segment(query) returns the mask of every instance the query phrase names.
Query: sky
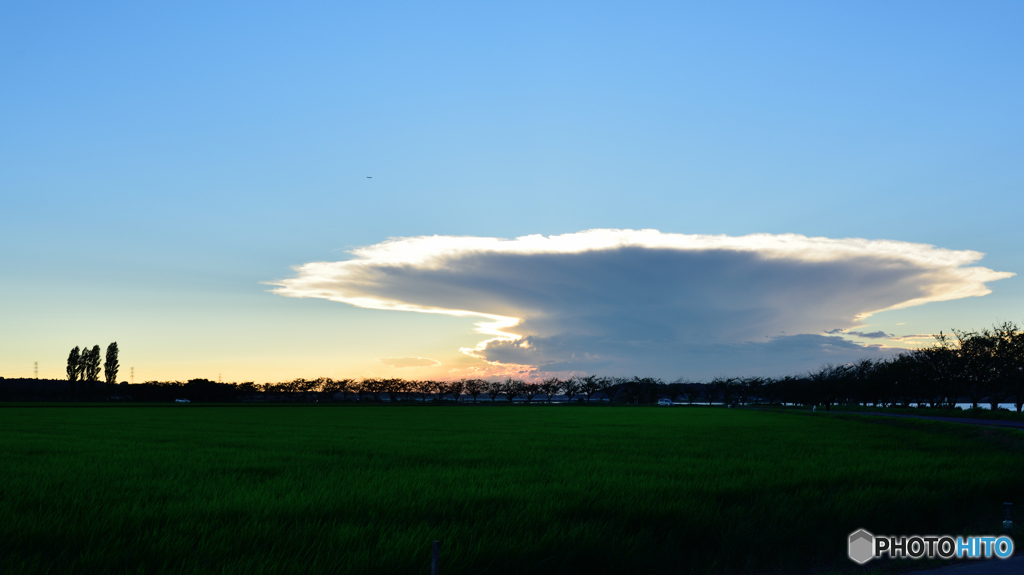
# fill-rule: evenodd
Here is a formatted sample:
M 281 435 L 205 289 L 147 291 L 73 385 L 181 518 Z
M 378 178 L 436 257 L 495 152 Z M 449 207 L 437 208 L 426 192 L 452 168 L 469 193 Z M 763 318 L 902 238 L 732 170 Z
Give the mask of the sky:
M 1017 2 L 796 2 L 634 3 L 215 3 L 179 2 L 5 3 L 0 12 L 0 377 L 60 377 L 71 347 L 118 342 L 122 380 L 214 379 L 261 382 L 318 377 L 462 378 L 584 373 L 699 379 L 748 374 L 783 375 L 927 344 L 939 330 L 977 330 L 1002 321 L 1024 322 L 1024 106 L 1024 8 Z

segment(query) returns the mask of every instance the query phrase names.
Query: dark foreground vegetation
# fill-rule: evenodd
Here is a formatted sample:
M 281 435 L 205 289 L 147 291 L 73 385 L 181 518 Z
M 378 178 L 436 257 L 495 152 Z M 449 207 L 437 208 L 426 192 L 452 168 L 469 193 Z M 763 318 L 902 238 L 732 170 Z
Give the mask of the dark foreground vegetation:
M 860 569 L 846 558 L 846 536 L 859 527 L 883 534 L 988 534 L 999 530 L 1003 501 L 1024 501 L 1022 433 L 916 420 L 841 419 L 820 414 L 711 408 L 665 409 L 559 407 L 542 409 L 355 405 L 80 405 L 0 407 L 0 558 L 0 573 L 294 573 L 299 574 L 428 573 L 431 540 L 441 540 L 443 574 L 626 573 L 865 573 L 928 565 L 920 562 L 876 563 Z

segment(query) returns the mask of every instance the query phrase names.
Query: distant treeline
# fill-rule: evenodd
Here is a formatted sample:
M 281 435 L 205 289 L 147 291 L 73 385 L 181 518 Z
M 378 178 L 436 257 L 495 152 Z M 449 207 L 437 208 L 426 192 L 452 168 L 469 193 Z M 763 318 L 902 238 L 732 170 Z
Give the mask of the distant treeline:
M 956 403 L 990 404 L 993 409 L 1000 403 L 1012 402 L 1020 413 L 1024 407 L 1024 332 L 1011 322 L 976 332 L 953 331 L 951 335 L 940 333 L 931 347 L 907 351 L 889 359 L 861 361 L 855 364 L 827 365 L 810 373 L 779 378 L 754 377 L 717 378 L 709 382 L 666 381 L 647 377 L 578 376 L 530 381 L 510 377 L 499 381 L 472 379 L 445 381 L 392 378 L 346 379 L 299 379 L 282 383 L 219 383 L 200 378 L 183 382 L 149 382 L 131 385 L 123 383 L 84 388 L 75 384 L 75 380 L 0 379 L 0 400 L 94 401 L 172 401 L 176 399 L 221 402 L 325 402 L 329 401 L 422 402 L 610 402 L 649 404 L 665 398 L 688 403 L 824 405 L 848 404 L 884 407 L 922 405 L 933 407 L 954 407 Z

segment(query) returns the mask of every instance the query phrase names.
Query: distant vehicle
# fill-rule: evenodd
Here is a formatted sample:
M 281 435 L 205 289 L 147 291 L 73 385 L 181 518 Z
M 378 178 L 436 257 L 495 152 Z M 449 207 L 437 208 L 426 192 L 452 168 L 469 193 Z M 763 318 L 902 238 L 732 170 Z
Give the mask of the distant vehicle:
M 190 403 L 190 400 L 188 399 L 176 399 L 175 402 L 178 403 Z
M 672 400 L 665 398 L 661 398 L 663 399 L 659 399 L 658 404 L 660 406 L 673 406 L 674 404 Z

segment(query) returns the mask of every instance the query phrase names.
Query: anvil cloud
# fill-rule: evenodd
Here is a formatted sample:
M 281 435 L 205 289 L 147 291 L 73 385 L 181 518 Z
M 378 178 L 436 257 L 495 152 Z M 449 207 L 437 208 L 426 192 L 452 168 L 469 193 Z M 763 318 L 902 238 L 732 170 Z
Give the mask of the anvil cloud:
M 596 230 L 553 236 L 530 235 L 514 239 L 439 236 L 400 238 L 351 251 L 352 260 L 309 263 L 296 267 L 297 276 L 277 282 L 274 292 L 283 296 L 321 298 L 366 308 L 436 313 L 479 318 L 478 331 L 492 337 L 463 352 L 495 364 L 518 364 L 544 370 L 635 371 L 660 374 L 685 370 L 689 375 L 757 370 L 784 371 L 828 361 L 841 361 L 877 352 L 877 347 L 864 347 L 825 333 L 857 326 L 858 322 L 876 312 L 991 293 L 986 283 L 1014 275 L 971 265 L 984 254 L 897 241 L 758 234 L 738 237 L 662 233 L 656 230 Z

